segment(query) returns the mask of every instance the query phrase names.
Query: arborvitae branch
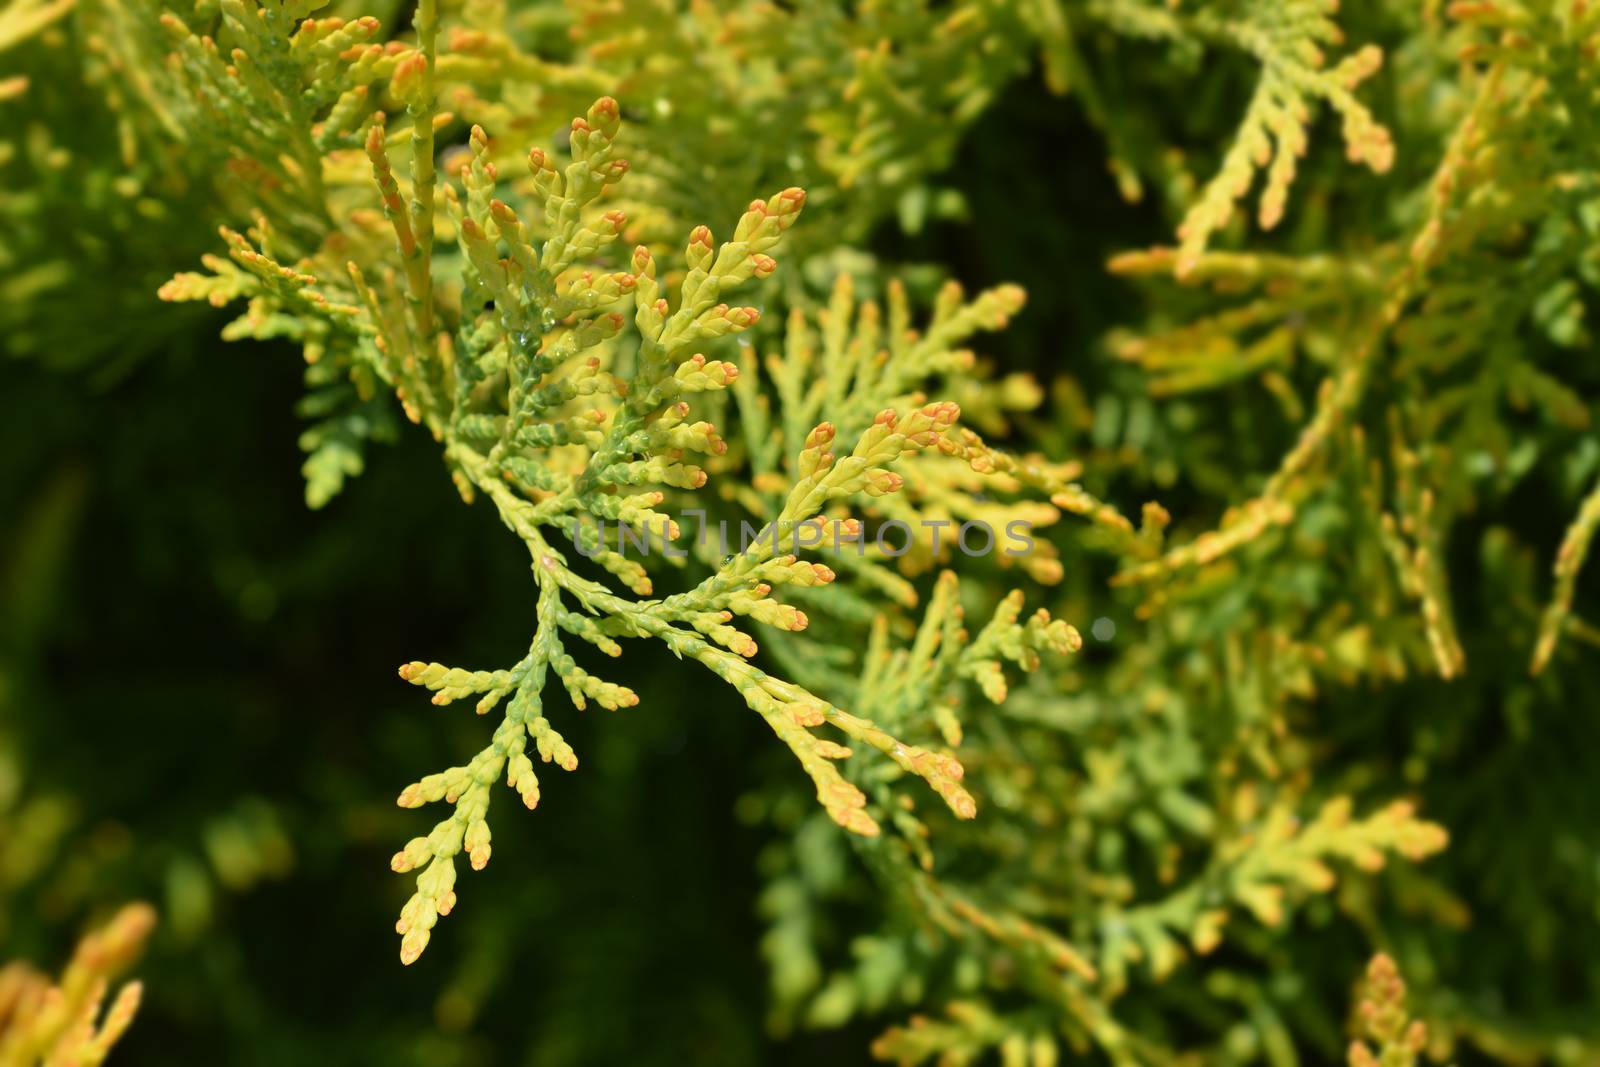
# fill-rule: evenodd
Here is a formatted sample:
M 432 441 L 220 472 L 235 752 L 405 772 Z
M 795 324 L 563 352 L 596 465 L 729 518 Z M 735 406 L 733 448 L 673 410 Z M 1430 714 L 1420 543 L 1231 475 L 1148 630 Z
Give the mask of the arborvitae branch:
M 102 927 L 82 938 L 62 977 L 55 983 L 19 961 L 0 967 L 0 1064 L 4 1067 L 32 1067 L 37 1064 L 98 1067 L 132 1022 L 142 995 L 142 984 L 136 980 L 123 984 L 107 1007 L 110 985 L 138 956 L 156 920 L 154 910 L 143 904 L 127 905 Z

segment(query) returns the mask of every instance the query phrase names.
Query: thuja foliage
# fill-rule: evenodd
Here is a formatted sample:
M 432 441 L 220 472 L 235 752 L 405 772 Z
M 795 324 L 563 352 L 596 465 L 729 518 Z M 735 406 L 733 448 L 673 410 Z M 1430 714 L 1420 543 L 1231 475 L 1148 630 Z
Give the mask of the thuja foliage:
M 135 960 L 156 919 L 151 908 L 141 904 L 124 907 L 101 928 L 83 937 L 60 979 L 54 982 L 21 963 L 12 962 L 0 969 L 0 1064 L 93 1067 L 104 1062 L 113 1045 L 132 1022 L 143 990 L 138 980 L 123 984 L 107 1006 L 110 983 Z
M 397 922 L 402 962 L 416 962 L 490 857 L 510 787 L 529 809 L 580 756 L 561 731 L 585 708 L 616 712 L 615 731 L 681 686 L 724 687 L 794 758 L 743 811 L 769 831 L 760 901 L 774 1031 L 881 1021 L 871 1053 L 891 1062 L 1289 1063 L 1347 1052 L 1349 1063 L 1411 1063 L 1421 1052 L 1590 1063 L 1600 1058 L 1598 958 L 1533 919 L 1542 979 L 1523 995 L 1519 952 L 1485 954 L 1465 922 L 1485 852 L 1519 868 L 1477 900 L 1575 912 L 1579 946 L 1595 946 L 1596 834 L 1563 822 L 1559 850 L 1519 866 L 1514 817 L 1456 783 L 1473 768 L 1474 722 L 1504 720 L 1515 739 L 1564 736 L 1546 721 L 1596 698 L 1582 564 L 1600 519 L 1593 349 L 1585 317 L 1597 278 L 1600 9 L 1576 0 L 1337 7 L 1326 0 L 1002 0 L 420 2 L 370 11 L 298 0 L 84 0 L 7 8 L 0 48 L 43 46 L 35 72 L 0 81 L 8 125 L 0 271 L 21 353 L 71 351 L 62 311 L 109 240 L 209 246 L 196 265 L 173 261 L 160 299 L 232 308 L 226 340 L 288 341 L 304 354 L 305 499 L 321 508 L 402 432 L 428 436 L 463 502 L 493 513 L 528 555 L 526 651 L 512 662 L 405 662 L 403 681 L 485 718 L 478 747 L 405 772 L 400 807 L 443 806 L 391 859 L 412 885 Z M 1017 357 L 1031 312 L 1023 289 L 957 258 L 931 267 L 899 252 L 934 233 L 1017 234 L 1015 273 L 1035 276 L 1046 234 L 1076 226 L 1078 206 L 1025 166 L 1007 111 L 1042 93 L 1082 117 L 1083 151 L 1104 152 L 1109 186 L 1159 220 L 1164 239 L 1129 233 L 1109 261 L 1075 264 L 1140 293 L 1102 336 Z M 95 93 L 105 148 L 80 155 L 52 141 L 52 85 Z M 982 145 L 998 214 L 972 224 L 963 144 Z M 1370 965 L 1353 1025 L 1342 1017 L 1346 986 L 1370 942 L 1413 973 L 1411 1000 L 1387 955 Z M 159 320 L 137 280 L 106 278 L 105 290 Z M 646 645 L 672 653 L 672 672 L 629 669 Z
M 1426 1048 L 1427 1028 L 1421 1020 L 1409 1020 L 1406 1010 L 1406 987 L 1391 958 L 1381 953 L 1370 962 L 1365 975 L 1365 990 L 1357 1005 L 1358 1037 L 1350 1046 L 1348 1060 L 1351 1067 L 1374 1067 L 1381 1064 L 1409 1067 Z

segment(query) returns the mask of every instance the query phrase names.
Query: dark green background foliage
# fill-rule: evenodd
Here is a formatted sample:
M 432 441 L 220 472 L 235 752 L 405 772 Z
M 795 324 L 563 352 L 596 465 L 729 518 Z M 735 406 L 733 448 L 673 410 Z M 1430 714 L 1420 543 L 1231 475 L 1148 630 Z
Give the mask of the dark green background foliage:
M 500 815 L 492 867 L 464 877 L 473 901 L 415 968 L 395 962 L 392 917 L 409 890 L 386 866 L 417 821 L 391 803 L 401 785 L 482 744 L 482 720 L 424 704 L 392 675 L 400 661 L 509 662 L 532 625 L 525 559 L 484 507 L 461 507 L 425 434 L 409 430 L 322 512 L 305 509 L 297 448 L 302 371 L 293 349 L 216 341 L 224 313 L 136 305 L 162 333 L 130 321 L 124 281 L 186 270 L 209 231 L 166 221 L 144 239 L 84 251 L 83 299 L 31 320 L 58 324 L 38 357 L 0 363 L 0 740 L 11 750 L 40 835 L 2 840 L 0 956 L 59 962 L 87 919 L 129 898 L 155 902 L 163 921 L 139 970 L 148 998 L 114 1063 L 709 1064 L 860 1062 L 888 1016 L 837 1030 L 783 1034 L 770 1026 L 756 901 L 779 834 L 758 813 L 760 790 L 797 772 L 736 698 L 652 648 L 630 652 L 619 680 L 646 695 L 639 709 L 572 713 L 562 727 L 585 759 L 581 774 L 550 778 L 538 812 Z M 1453 837 L 1420 878 L 1395 878 L 1389 935 L 1426 1009 L 1495 1020 L 1509 1034 L 1595 1033 L 1600 1012 L 1600 683 L 1591 649 L 1568 650 L 1544 677 L 1529 679 L 1526 660 L 1550 561 L 1575 507 L 1561 452 L 1596 447 L 1582 435 L 1539 439 L 1531 475 L 1460 522 L 1447 563 L 1468 675 L 1331 689 L 1301 711 L 1330 789 L 1411 794 Z M 1054 404 L 1023 432 L 1046 452 L 1126 444 L 1144 458 L 1090 489 L 1130 510 L 1155 497 L 1184 523 L 1210 523 L 1292 444 L 1298 429 L 1249 383 L 1154 405 L 1137 369 L 1108 354 L 1106 332 L 1143 321 L 1157 299 L 1179 320 L 1189 293 L 1146 288 L 1105 273 L 1109 255 L 1165 240 L 1173 221 L 1154 198 L 1130 207 L 1118 197 L 1099 134 L 1035 75 L 1014 85 L 968 133 L 934 188 L 960 192 L 965 215 L 907 231 L 891 220 L 873 238 L 884 259 L 935 264 L 975 288 L 1011 280 L 1027 287 L 1029 306 L 1006 333 L 983 342 L 1002 369 L 1072 376 L 1091 407 Z M 1281 977 L 1263 993 L 1292 1022 L 1308 1063 L 1340 1056 L 1344 1003 L 1371 945 L 1321 901 L 1283 933 L 1242 932 L 1224 948 L 1246 972 L 1267 958 Z M 1404 156 L 1385 185 L 1344 165 L 1333 138 L 1314 139 L 1297 213 L 1269 243 L 1308 248 L 1385 216 L 1382 188 L 1413 184 L 1430 165 Z M 1250 85 L 1222 70 L 1194 95 L 1185 74 L 1140 79 L 1154 142 L 1224 144 Z M 1084 652 L 1091 676 L 1142 640 L 1142 623 L 1102 589 L 1113 568 L 1100 556 L 1065 556 L 1088 613 L 1116 620 L 1115 640 Z M 1185 983 L 1160 994 L 1174 1033 L 1203 1032 L 1227 989 Z M 1595 408 L 1600 368 L 1589 348 L 1568 353 L 1565 380 Z M 826 921 L 872 926 L 882 906 L 866 880 Z M 1307 594 L 1342 577 L 1337 528 L 1317 569 L 1292 572 Z M 1581 577 L 1575 615 L 1600 618 L 1600 578 Z M 1393 113 L 1381 78 L 1372 98 L 1381 117 Z M 1394 32 L 1369 10 L 1347 19 Z

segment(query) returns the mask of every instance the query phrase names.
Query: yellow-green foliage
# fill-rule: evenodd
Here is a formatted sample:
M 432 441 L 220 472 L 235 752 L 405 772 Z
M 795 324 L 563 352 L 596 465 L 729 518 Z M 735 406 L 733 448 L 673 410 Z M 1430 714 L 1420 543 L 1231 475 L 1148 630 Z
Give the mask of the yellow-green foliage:
M 695 457 L 727 449 L 713 424 L 692 417 L 738 376 L 736 366 L 706 359 L 699 350 L 756 325 L 760 309 L 725 302 L 738 288 L 776 272 L 776 250 L 807 200 L 796 186 L 752 203 L 720 246 L 703 224 L 692 230 L 669 279 L 649 246 L 639 245 L 621 270 L 607 270 L 604 252 L 629 226 L 627 212 L 607 206 L 631 167 L 617 149 L 623 126 L 618 102 L 604 96 L 570 125 L 566 163 L 541 145 L 528 147 L 522 179 L 500 178 L 508 152 L 477 125 L 435 200 L 436 17 L 430 4 L 418 8 L 416 49 L 368 46 L 377 20 L 307 20 L 297 7 L 223 7 L 224 26 L 244 44 L 229 56 L 169 15 L 164 25 L 177 42 L 177 75 L 195 97 L 179 106 L 195 121 L 211 98 L 253 133 L 235 151 L 271 179 L 271 196 L 246 234 L 224 228 L 230 259 L 210 258 L 210 274 L 181 274 L 161 291 L 169 300 L 250 301 L 230 335 L 298 339 L 313 369 L 343 368 L 363 404 L 383 385 L 438 441 L 464 500 L 485 496 L 529 551 L 538 594 L 538 629 L 527 655 L 508 670 L 473 672 L 417 662 L 402 668 L 402 677 L 435 691 L 435 704 L 475 695 L 480 715 L 507 704 L 491 743 L 467 764 L 425 777 L 401 793 L 402 807 L 445 799 L 455 813 L 394 856 L 395 871 L 419 870 L 416 893 L 401 913 L 402 959 L 414 961 L 455 902 L 455 857 L 465 851 L 476 870 L 488 863 L 490 785 L 502 775 L 532 808 L 541 795 L 528 749 L 570 771 L 578 759 L 544 713 L 544 688 L 554 673 L 575 706 L 632 707 L 640 695 L 577 667 L 562 634 L 621 656 L 620 639 L 654 639 L 727 681 L 795 753 L 830 817 L 848 830 L 879 834 L 865 795 L 834 766 L 852 750 L 810 732 L 825 725 L 927 783 L 964 819 L 977 811 L 952 754 L 908 743 L 814 691 L 749 665 L 759 648 L 735 618 L 801 631 L 808 616 L 770 598 L 775 588 L 825 585 L 834 571 L 778 550 L 831 507 L 836 525 L 853 499 L 885 497 L 905 484 L 892 466 L 931 450 L 985 474 L 1001 470 L 976 435 L 956 433 L 959 406 L 908 393 L 909 384 L 947 367 L 940 350 L 1016 302 L 1004 293 L 962 310 L 951 293 L 926 342 L 832 380 L 840 427 L 821 421 L 807 431 L 772 503 L 776 534 L 726 558 L 693 589 L 657 600 L 645 567 L 603 531 L 674 541 L 682 532 L 662 503 L 708 482 Z M 1022 628 L 1014 604 L 980 645 L 1036 665 L 1033 647 L 1075 648 L 1073 631 L 1043 615 Z M 318 153 L 360 141 L 384 215 L 352 207 L 354 177 L 318 165 Z M 307 463 L 314 503 L 358 466 L 353 454 L 332 465 L 324 453 L 350 445 L 334 436 Z M 400 135 L 361 109 L 370 84 L 382 76 L 410 122 Z M 575 550 L 607 570 L 623 592 L 570 568 Z M 403 177 L 390 163 L 391 145 L 410 158 Z M 904 332 L 907 312 L 901 296 L 890 328 Z M 937 635 L 945 620 L 930 612 L 924 632 Z
M 1567 367 L 1593 351 L 1583 312 L 1596 279 L 1600 5 L 1484 0 L 1362 16 L 1404 47 L 1347 39 L 1331 0 L 574 1 L 564 4 L 421 0 L 407 19 L 299 0 L 222 0 L 163 10 L 150 0 L 79 0 L 75 25 L 144 196 L 177 182 L 221 240 L 159 295 L 240 309 L 225 338 L 290 340 L 305 353 L 306 499 L 324 505 L 406 421 L 431 436 L 463 501 L 490 509 L 528 552 L 533 637 L 515 664 L 485 669 L 407 662 L 402 679 L 495 720 L 475 755 L 404 787 L 399 805 L 448 804 L 446 817 L 394 853 L 393 870 L 417 874 L 398 924 L 401 960 L 414 962 L 457 901 L 458 857 L 486 866 L 496 782 L 538 805 L 537 761 L 574 771 L 579 756 L 558 731 L 568 704 L 622 712 L 711 672 L 791 750 L 817 803 L 798 805 L 783 782 L 750 807 L 779 830 L 761 899 L 777 1029 L 905 1013 L 872 1048 L 893 1062 L 1040 1064 L 1091 1053 L 1116 1064 L 1293 1061 L 1292 1022 L 1276 999 L 1297 965 L 1285 931 L 1302 916 L 1339 913 L 1377 942 L 1391 941 L 1387 891 L 1449 911 L 1425 874 L 1377 877 L 1440 853 L 1451 835 L 1410 799 L 1424 771 L 1329 766 L 1333 701 L 1424 675 L 1456 681 L 1476 668 L 1452 585 L 1451 552 L 1514 554 L 1503 529 L 1461 548 L 1468 523 L 1552 454 L 1582 488 L 1541 623 L 1496 650 L 1544 671 L 1595 631 L 1571 613 L 1579 572 L 1600 517 L 1592 404 Z M 976 354 L 1026 308 L 1021 287 L 932 286 L 861 251 L 885 222 L 961 216 L 937 179 L 1010 82 L 1035 68 L 1104 135 L 1120 190 L 1170 207 L 1175 243 L 1116 255 L 1109 269 L 1149 290 L 1149 316 L 1109 336 L 1107 351 L 1139 376 L 1126 416 Z M 1229 139 L 1187 156 L 1133 107 L 1141 64 L 1180 75 L 1233 62 L 1251 88 Z M 1409 1063 L 1421 1047 L 1392 964 L 1378 957 L 1352 1063 Z M 1229 412 L 1239 396 L 1264 406 L 1285 449 L 1265 464 L 1218 454 L 1241 436 Z M 1502 1047 L 1474 1005 L 1437 997 L 1438 1034 Z M 883 921 L 846 943 L 826 931 L 868 878 Z M 64 16 L 65 8 L 25 4 L 0 21 L 0 48 Z M 778 535 L 724 551 L 683 518 L 777 529 Z M 1029 530 L 1031 551 L 969 553 L 956 530 Z M 626 656 L 636 642 L 661 642 L 682 677 L 631 677 Z M 1124 626 L 1115 654 L 1084 662 L 1082 626 Z M 13 293 L 71 281 L 30 275 L 9 243 L 0 254 Z M 1259 171 L 1258 230 L 1301 229 L 1269 240 L 1235 218 Z M 605 679 L 578 664 L 585 645 L 618 662 Z M 1365 90 L 1387 75 L 1383 122 Z M 1383 211 L 1352 206 L 1383 180 Z M 891 524 L 909 531 L 904 552 L 884 548 Z M 35 91 L 11 79 L 2 108 Z
M 0 969 L 0 1063 L 8 1067 L 68 1067 L 94 1067 L 104 1061 L 137 1012 L 142 992 L 141 982 L 131 981 L 120 987 L 108 1008 L 105 1003 L 112 981 L 136 959 L 155 921 L 155 912 L 145 904 L 125 906 L 101 928 L 83 938 L 59 981 L 54 982 L 22 963 L 12 962 Z
M 1410 1067 L 1427 1046 L 1427 1028 L 1420 1020 L 1409 1020 L 1406 1009 L 1406 987 L 1392 959 L 1380 952 L 1369 964 L 1365 977 L 1363 995 L 1356 1005 L 1357 1039 L 1351 1043 L 1348 1059 L 1350 1067 Z

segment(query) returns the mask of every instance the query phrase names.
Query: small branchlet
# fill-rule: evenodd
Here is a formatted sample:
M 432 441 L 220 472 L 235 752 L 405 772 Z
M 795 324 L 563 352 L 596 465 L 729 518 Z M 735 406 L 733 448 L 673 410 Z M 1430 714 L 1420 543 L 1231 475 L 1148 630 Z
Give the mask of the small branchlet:
M 1427 1046 L 1427 1027 L 1422 1021 L 1409 1019 L 1406 1003 L 1406 987 L 1393 958 L 1380 952 L 1371 961 L 1366 970 L 1363 993 L 1356 1008 L 1354 1028 L 1358 1036 L 1349 1046 L 1347 1061 L 1350 1067 L 1412 1067 Z
M 0 967 L 0 1064 L 66 1064 L 99 1067 L 132 1022 L 142 997 L 142 984 L 134 980 L 121 985 L 107 1007 L 111 984 L 137 959 L 156 921 L 155 910 L 143 903 L 124 906 L 102 926 L 85 936 L 57 982 L 17 961 Z

